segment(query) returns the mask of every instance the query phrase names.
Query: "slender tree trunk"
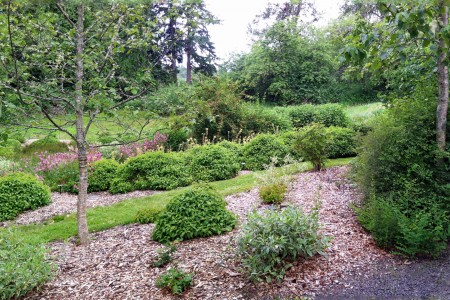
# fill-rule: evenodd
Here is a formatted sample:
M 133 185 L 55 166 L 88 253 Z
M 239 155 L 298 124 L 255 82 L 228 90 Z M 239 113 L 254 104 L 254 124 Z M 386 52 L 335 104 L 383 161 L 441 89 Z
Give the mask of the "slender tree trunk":
M 173 81 L 176 83 L 177 81 L 177 56 L 176 58 L 177 54 L 176 48 L 177 42 L 175 37 L 176 31 L 175 27 L 176 23 L 176 19 L 170 18 L 169 25 L 169 43 L 171 43 L 171 57 L 170 55 L 171 63 L 171 69 Z
M 82 246 L 88 243 L 88 231 L 86 207 L 88 179 L 87 170 L 87 153 L 85 139 L 85 131 L 83 117 L 83 94 L 84 60 L 83 56 L 84 52 L 84 6 L 80 3 L 77 8 L 77 12 L 78 18 L 77 22 L 76 39 L 77 44 L 76 67 L 75 101 L 76 103 L 76 137 L 77 141 L 79 169 L 80 173 L 79 184 L 79 190 L 77 206 L 77 216 L 79 241 Z
M 186 46 L 187 65 L 186 68 L 186 83 L 188 84 L 192 84 L 192 70 L 191 53 L 191 48 L 189 44 L 187 48 Z
M 446 135 L 447 119 L 449 96 L 449 84 L 448 67 L 444 64 L 447 57 L 446 48 L 446 43 L 444 38 L 440 38 L 439 45 L 440 52 L 439 54 L 437 67 L 439 94 L 436 116 L 436 139 L 439 150 L 444 151 L 446 146 Z M 442 11 L 441 20 L 441 28 L 445 28 L 448 24 L 449 13 L 448 12 L 448 5 L 445 5 L 443 0 L 441 3 Z M 439 163 L 443 163 L 442 159 Z

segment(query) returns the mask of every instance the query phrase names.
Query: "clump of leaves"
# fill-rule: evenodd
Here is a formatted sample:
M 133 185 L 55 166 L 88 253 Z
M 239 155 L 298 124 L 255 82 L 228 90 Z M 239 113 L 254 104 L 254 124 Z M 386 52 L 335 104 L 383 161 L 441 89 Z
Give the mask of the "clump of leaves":
M 159 215 L 161 214 L 162 210 L 153 208 L 149 208 L 147 209 L 142 209 L 137 212 L 135 219 L 137 223 L 144 224 L 155 223 Z
M 284 184 L 271 184 L 273 185 L 264 186 L 260 188 L 259 193 L 260 196 L 263 201 L 268 204 L 279 204 L 284 200 L 284 196 L 286 192 L 287 186 Z
M 324 125 L 318 123 L 314 123 L 311 125 L 303 128 L 299 131 L 299 135 L 296 142 L 296 146 L 300 154 L 305 161 L 309 161 L 313 164 L 314 170 L 319 171 L 325 166 L 325 162 L 327 158 L 327 137 Z
M 27 244 L 17 237 L 12 231 L 7 230 L 0 232 L 0 299 L 6 299 L 19 298 L 36 287 L 44 283 L 51 278 L 55 270 L 55 266 L 47 261 L 47 249 L 43 246 L 39 246 Z
M 186 273 L 176 268 L 172 268 L 158 277 L 156 281 L 156 287 L 169 290 L 172 294 L 177 295 L 182 294 L 188 287 L 192 286 L 192 282 L 193 274 Z
M 304 214 L 301 209 L 290 206 L 280 211 L 268 210 L 262 213 L 256 211 L 249 215 L 248 220 L 243 226 L 242 231 L 237 240 L 237 253 L 241 260 L 243 268 L 245 272 L 252 281 L 262 281 L 264 278 L 267 282 L 271 282 L 274 278 L 281 282 L 286 272 L 292 265 L 291 263 L 301 257 L 306 258 L 313 256 L 318 253 L 323 255 L 325 250 L 328 245 L 329 238 L 325 236 L 320 235 L 319 231 L 320 227 L 319 222 L 319 208 L 317 204 L 310 215 Z
M 227 204 L 222 197 L 215 192 L 210 186 L 204 185 L 199 185 L 191 188 L 182 194 L 174 198 L 167 206 L 164 212 L 158 217 L 155 228 L 152 234 L 153 240 L 163 243 L 191 239 L 198 237 L 206 237 L 231 231 L 236 226 L 236 216 L 226 209 Z
M 165 266 L 172 261 L 172 254 L 176 251 L 176 247 L 173 245 L 169 245 L 169 246 L 162 248 L 158 249 L 157 251 L 157 255 L 156 259 L 151 262 L 151 267 L 153 267 L 160 268 Z

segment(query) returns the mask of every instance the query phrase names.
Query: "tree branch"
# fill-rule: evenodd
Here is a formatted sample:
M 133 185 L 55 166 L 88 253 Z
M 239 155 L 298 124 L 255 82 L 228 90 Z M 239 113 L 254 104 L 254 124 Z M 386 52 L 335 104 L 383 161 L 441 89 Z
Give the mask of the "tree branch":
M 59 11 L 61 12 L 65 19 L 69 22 L 72 27 L 76 30 L 77 28 L 76 24 L 73 22 L 68 14 L 65 10 L 62 3 L 62 0 L 58 0 L 57 4 L 56 5 Z

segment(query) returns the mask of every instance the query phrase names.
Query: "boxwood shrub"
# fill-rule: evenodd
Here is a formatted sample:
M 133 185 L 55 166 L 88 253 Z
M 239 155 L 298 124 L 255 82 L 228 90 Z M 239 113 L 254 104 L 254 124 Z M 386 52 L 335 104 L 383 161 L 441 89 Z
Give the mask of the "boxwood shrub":
M 289 150 L 287 146 L 276 135 L 268 134 L 260 134 L 254 138 L 249 142 L 243 146 L 242 151 L 242 157 L 245 164 L 243 168 L 250 170 L 263 170 L 265 165 L 271 164 L 271 158 L 275 157 L 279 158 L 279 164 L 281 164 L 284 157 L 288 154 Z
M 115 177 L 117 171 L 120 165 L 119 163 L 112 159 L 102 159 L 95 162 L 90 168 L 90 173 L 88 178 L 89 182 L 88 191 L 90 192 L 105 191 L 109 190 L 111 182 Z
M 235 227 L 237 219 L 235 215 L 230 212 L 225 208 L 227 204 L 220 195 L 213 191 L 211 187 L 203 185 L 199 185 L 191 188 L 182 194 L 176 197 L 167 205 L 166 210 L 159 215 L 152 236 L 153 240 L 163 243 L 175 241 L 181 241 L 201 237 L 206 237 L 231 231 Z
M 24 211 L 34 209 L 49 204 L 51 200 L 50 191 L 48 187 L 46 186 L 32 175 L 24 173 L 13 173 L 0 178 L 0 221 L 3 221 L 13 219 L 20 213 Z
M 313 123 L 320 123 L 327 127 L 331 126 L 346 127 L 350 124 L 349 120 L 345 113 L 345 112 L 341 105 L 337 104 L 333 104 L 315 105 L 308 104 L 306 105 L 294 106 L 288 108 L 288 113 L 294 127 L 299 128 L 309 125 Z
M 117 177 L 111 183 L 110 191 L 113 193 L 121 193 L 133 190 L 168 190 L 188 185 L 192 183 L 192 178 L 189 173 L 189 167 L 184 153 L 166 153 L 159 151 L 154 152 L 149 152 L 129 159 L 121 166 L 117 172 Z
M 356 155 L 356 133 L 353 129 L 349 128 L 336 127 L 332 126 L 325 129 L 325 133 L 327 137 L 327 141 L 326 150 L 328 158 L 333 158 L 350 157 Z
M 187 153 L 190 164 L 190 171 L 195 181 L 201 181 L 208 182 L 233 178 L 239 171 L 241 166 L 238 160 L 238 156 L 232 151 L 218 145 L 206 145 L 192 148 Z

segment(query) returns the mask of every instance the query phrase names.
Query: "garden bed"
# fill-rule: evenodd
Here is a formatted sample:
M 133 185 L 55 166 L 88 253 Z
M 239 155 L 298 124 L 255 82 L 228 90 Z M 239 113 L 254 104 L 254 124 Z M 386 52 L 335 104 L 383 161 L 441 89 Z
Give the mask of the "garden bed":
M 317 198 L 321 202 L 320 219 L 325 234 L 333 236 L 332 243 L 325 256 L 316 256 L 306 261 L 298 261 L 287 273 L 283 283 L 257 284 L 249 282 L 240 272 L 235 258 L 233 241 L 239 231 L 239 226 L 233 231 L 224 235 L 187 241 L 178 244 L 173 261 L 168 267 L 176 265 L 183 270 L 194 273 L 194 286 L 182 296 L 187 299 L 262 299 L 267 297 L 313 295 L 327 287 L 340 284 L 382 262 L 395 260 L 391 255 L 376 247 L 372 239 L 358 224 L 349 204 L 359 200 L 359 195 L 345 177 L 348 167 L 337 167 L 318 172 L 310 172 L 299 174 L 289 188 L 286 203 L 291 203 L 302 207 L 308 212 Z M 149 238 L 154 225 L 149 225 L 127 225 L 93 234 L 91 243 L 86 247 L 79 247 L 73 242 L 55 242 L 51 244 L 55 258 L 59 265 L 59 273 L 56 278 L 45 285 L 42 290 L 28 295 L 26 299 L 164 299 L 174 298 L 155 287 L 155 280 L 166 268 L 159 269 L 149 267 L 156 254 L 156 249 L 163 247 Z M 240 222 L 244 221 L 247 213 L 255 208 L 268 209 L 261 203 L 256 189 L 227 197 L 228 208 L 239 215 Z

